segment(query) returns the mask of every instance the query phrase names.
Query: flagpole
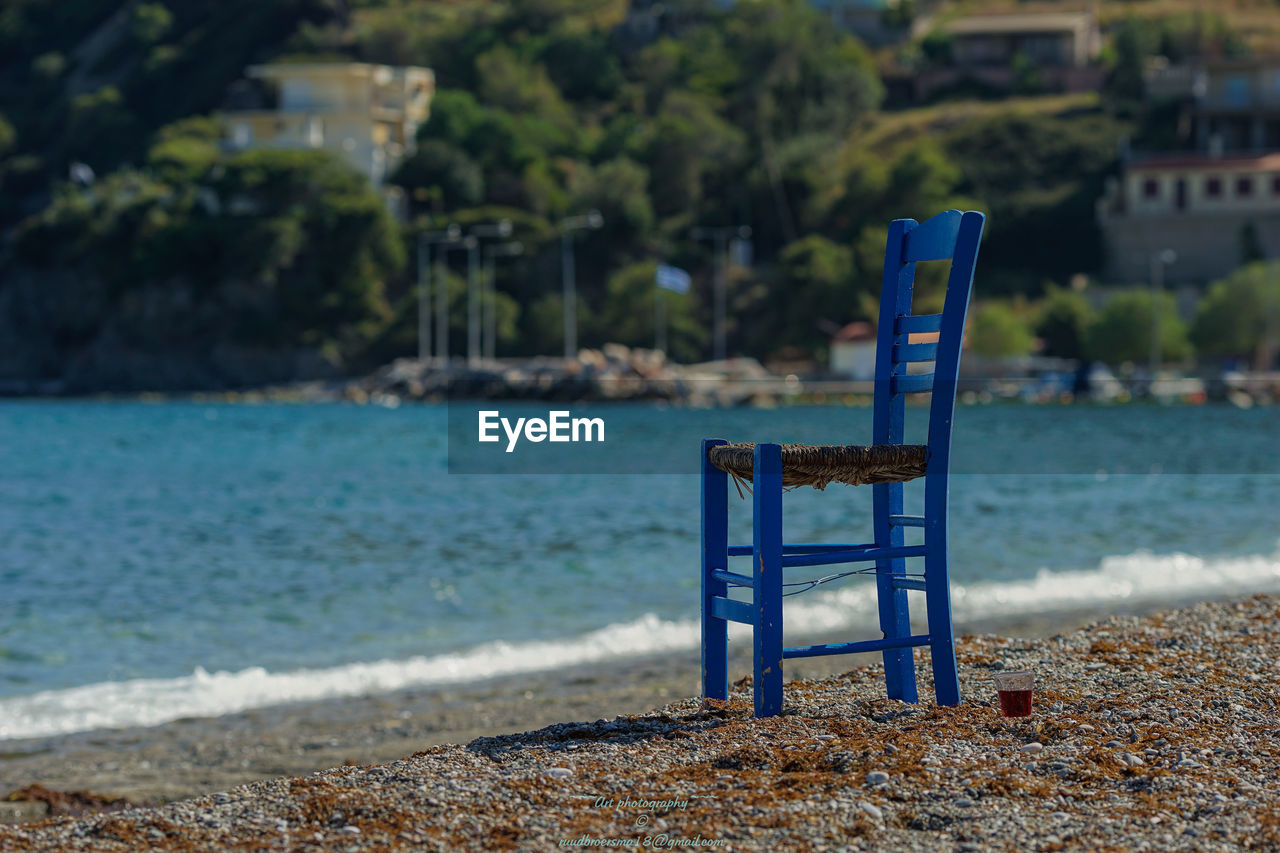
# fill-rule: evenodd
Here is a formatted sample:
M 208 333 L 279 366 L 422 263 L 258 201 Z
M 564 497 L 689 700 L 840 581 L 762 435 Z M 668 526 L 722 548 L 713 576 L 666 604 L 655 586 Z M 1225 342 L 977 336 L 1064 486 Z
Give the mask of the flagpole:
M 665 353 L 667 349 L 667 333 L 666 322 L 665 299 L 662 287 L 655 285 L 655 350 Z
M 686 271 L 660 263 L 655 266 L 654 281 L 654 320 L 655 350 L 666 353 L 668 341 L 668 328 L 666 298 L 662 291 L 667 290 L 682 294 L 688 294 L 691 282 L 690 277 Z

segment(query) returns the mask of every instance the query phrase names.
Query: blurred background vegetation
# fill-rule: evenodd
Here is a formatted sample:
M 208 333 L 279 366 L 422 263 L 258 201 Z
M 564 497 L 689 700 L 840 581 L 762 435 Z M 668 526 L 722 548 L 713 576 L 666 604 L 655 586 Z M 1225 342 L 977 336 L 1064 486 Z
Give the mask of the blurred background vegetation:
M 1168 124 L 1141 100 L 1141 65 L 1150 55 L 1247 54 L 1272 24 L 1245 27 L 1258 4 L 1208 13 L 1169 3 L 1103 3 L 1108 79 L 1100 94 L 1039 94 L 1033 74 L 1013 97 L 977 98 L 961 93 L 909 109 L 889 108 L 879 70 L 887 63 L 946 56 L 945 38 L 935 35 L 874 53 L 803 0 L 685 1 L 664 8 L 625 0 L 168 0 L 7 0 L 0 19 L 0 368 L 109 388 L 135 385 L 142 362 L 151 387 L 213 386 L 363 370 L 415 351 L 413 236 L 421 229 L 510 218 L 527 252 L 501 266 L 500 355 L 556 353 L 560 345 L 559 219 L 598 208 L 605 227 L 577 239 L 581 344 L 652 344 L 653 264 L 661 259 L 695 273 L 692 293 L 669 297 L 671 355 L 687 362 L 708 357 L 712 247 L 691 237 L 694 226 L 751 226 L 755 264 L 731 270 L 729 352 L 765 358 L 823 358 L 832 328 L 874 316 L 886 222 L 899 216 L 924 217 L 948 207 L 979 208 L 990 215 L 974 320 L 984 355 L 1028 353 L 1038 336 L 1049 356 L 1144 359 L 1153 307 L 1150 296 L 1118 295 L 1099 308 L 1068 286 L 1072 278 L 1097 272 L 1102 257 L 1093 208 L 1125 138 L 1157 144 Z M 225 151 L 217 112 L 248 64 L 283 58 L 351 60 L 432 68 L 438 88 L 414 152 L 393 178 L 410 200 L 410 221 L 397 223 L 364 179 L 321 151 Z M 1165 356 L 1247 354 L 1261 332 L 1242 305 L 1276 287 L 1259 267 L 1213 286 L 1188 330 L 1170 305 L 1160 304 Z M 456 350 L 464 346 L 465 283 L 456 273 L 450 282 Z M 87 164 L 97 176 L 89 186 L 67 180 L 73 163 Z M 909 21 L 913 6 L 905 2 L 892 10 Z

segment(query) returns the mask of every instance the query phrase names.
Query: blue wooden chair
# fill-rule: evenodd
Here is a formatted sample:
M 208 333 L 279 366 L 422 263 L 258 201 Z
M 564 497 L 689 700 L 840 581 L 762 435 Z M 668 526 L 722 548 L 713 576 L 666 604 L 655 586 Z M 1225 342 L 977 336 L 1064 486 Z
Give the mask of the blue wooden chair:
M 772 716 L 782 711 L 783 659 L 879 651 L 883 653 L 888 697 L 917 702 L 913 648 L 930 646 L 937 704 L 956 705 L 961 701 L 954 651 L 947 558 L 948 471 L 959 359 L 984 214 L 949 210 L 919 224 L 913 220 L 892 221 L 887 241 L 879 317 L 872 447 L 727 443 L 719 438 L 702 441 L 702 675 L 705 698 L 727 699 L 727 622 L 749 623 L 753 629 L 755 716 Z M 873 573 L 876 578 L 881 639 L 790 648 L 783 645 L 783 597 L 842 576 Z M 822 488 L 829 483 L 873 484 L 873 542 L 865 544 L 784 544 L 782 524 L 783 488 L 806 485 Z M 951 260 L 943 313 L 914 316 L 911 311 L 916 262 Z M 731 546 L 728 542 L 728 477 L 753 482 L 753 543 Z M 928 446 L 904 445 L 905 395 L 930 392 Z M 853 563 L 875 564 L 812 581 L 785 582 L 783 569 Z M 924 475 L 924 516 L 903 515 L 903 482 Z M 911 635 L 907 591 L 925 592 L 928 633 Z M 729 571 L 731 557 L 751 557 L 750 574 Z M 906 527 L 923 528 L 923 544 L 905 545 Z M 933 362 L 933 373 L 908 373 L 909 363 Z M 745 588 L 751 595 L 749 602 L 728 597 L 729 587 Z M 906 561 L 923 559 L 923 573 L 908 573 Z M 913 342 L 913 338 L 936 333 L 936 342 Z

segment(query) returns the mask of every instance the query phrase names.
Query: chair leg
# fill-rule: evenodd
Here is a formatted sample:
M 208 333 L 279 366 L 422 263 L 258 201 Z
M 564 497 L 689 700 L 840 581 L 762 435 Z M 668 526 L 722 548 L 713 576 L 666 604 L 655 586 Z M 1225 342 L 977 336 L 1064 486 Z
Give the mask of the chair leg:
M 702 486 L 701 511 L 702 561 L 701 574 L 701 632 L 701 653 L 703 696 L 710 699 L 726 700 L 728 696 L 727 651 L 727 621 L 712 615 L 711 604 L 713 597 L 727 595 L 727 583 L 712 578 L 711 573 L 716 570 L 728 570 L 727 511 L 727 474 L 709 463 L 707 453 L 711 447 L 727 443 L 720 439 L 707 439 L 702 442 L 701 472 Z
M 954 646 L 954 636 L 950 604 L 945 525 L 945 520 L 941 525 L 941 535 L 929 536 L 929 549 L 925 557 L 926 591 L 932 667 L 935 684 L 935 695 L 938 706 L 954 706 L 960 704 L 960 694 Z
M 900 565 L 890 574 L 882 574 L 878 577 L 881 630 L 886 638 L 898 638 L 911 636 L 907 591 L 891 588 L 891 578 L 893 573 L 902 574 L 904 570 Z M 885 671 L 887 697 L 915 704 L 918 700 L 913 648 L 886 649 L 882 654 Z
M 782 478 L 781 447 L 775 444 L 758 444 L 755 449 L 753 480 L 753 550 L 754 610 L 756 617 L 753 634 L 754 646 L 754 693 L 756 717 L 767 717 L 781 713 L 783 676 L 782 663 Z
M 892 582 L 893 575 L 905 573 L 905 559 L 895 559 L 877 562 L 877 594 L 880 627 L 885 638 L 899 638 L 911 635 L 908 594 L 906 590 L 894 589 Z M 912 648 L 888 649 L 882 652 L 888 698 L 913 703 L 918 701 L 914 664 L 914 652 Z M 901 483 L 874 485 L 875 540 L 879 545 L 900 546 L 904 543 L 903 529 L 889 525 L 889 515 L 901 515 L 903 510 L 903 488 Z

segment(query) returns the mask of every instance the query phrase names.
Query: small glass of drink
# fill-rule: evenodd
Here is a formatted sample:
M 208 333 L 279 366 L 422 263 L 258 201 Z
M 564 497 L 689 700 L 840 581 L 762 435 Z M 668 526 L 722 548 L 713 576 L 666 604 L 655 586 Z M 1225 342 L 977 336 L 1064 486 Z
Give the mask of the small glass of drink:
M 995 686 L 998 692 L 1002 715 L 1007 718 L 1032 716 L 1032 698 L 1034 683 L 1034 674 L 1030 671 L 999 672 L 994 675 Z

